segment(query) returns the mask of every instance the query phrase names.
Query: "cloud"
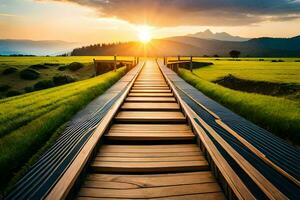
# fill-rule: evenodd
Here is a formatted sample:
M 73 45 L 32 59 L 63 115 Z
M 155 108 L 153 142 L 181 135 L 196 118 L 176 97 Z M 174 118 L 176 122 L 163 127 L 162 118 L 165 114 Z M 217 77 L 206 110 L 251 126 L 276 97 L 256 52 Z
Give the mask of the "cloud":
M 0 17 L 17 17 L 17 15 L 5 13 L 0 13 Z
M 115 17 L 136 24 L 142 24 L 146 23 L 156 26 L 198 25 L 202 25 L 204 26 L 211 25 L 230 26 L 247 25 L 264 21 L 279 21 L 292 20 L 300 18 L 300 0 L 234 0 L 52 0 L 54 1 L 71 2 L 96 9 L 101 17 Z

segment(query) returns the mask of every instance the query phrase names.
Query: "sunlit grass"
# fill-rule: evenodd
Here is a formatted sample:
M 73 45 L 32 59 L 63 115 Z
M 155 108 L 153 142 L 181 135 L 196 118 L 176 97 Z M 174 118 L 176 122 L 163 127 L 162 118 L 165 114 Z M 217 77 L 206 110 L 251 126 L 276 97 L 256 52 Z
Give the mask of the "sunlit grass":
M 5 183 L 12 175 L 12 173 L 17 171 L 37 150 L 43 146 L 55 131 L 55 130 L 67 121 L 79 110 L 89 102 L 107 89 L 121 77 L 126 72 L 124 67 L 114 72 L 110 72 L 90 79 L 69 84 L 62 86 L 44 90 L 6 99 L 0 100 L 0 170 L 1 184 Z
M 267 129 L 281 137 L 289 140 L 296 144 L 300 145 L 300 107 L 299 103 L 286 99 L 282 98 L 237 91 L 223 87 L 219 85 L 212 83 L 197 76 L 189 71 L 184 69 L 179 69 L 179 75 L 188 82 L 208 96 L 242 116 Z M 202 73 L 201 69 L 198 70 Z
M 264 61 L 258 61 L 262 58 L 241 58 L 240 61 L 235 61 L 230 58 L 204 58 L 194 57 L 192 61 L 207 62 L 212 62 L 213 65 L 206 67 L 200 68 L 193 71 L 196 75 L 206 80 L 210 81 L 214 81 L 224 77 L 230 74 L 238 78 L 248 80 L 260 81 L 264 81 L 278 83 L 295 83 L 300 84 L 300 62 L 294 62 L 296 61 L 300 61 L 300 58 L 279 58 L 285 62 L 272 62 L 272 60 L 278 60 L 278 58 L 264 58 L 263 57 Z M 181 59 L 191 59 L 188 57 L 181 57 Z M 178 58 L 176 57 L 169 57 L 170 60 Z
M 194 70 L 194 73 L 200 77 L 206 80 L 213 81 L 224 77 L 230 74 L 234 75 L 234 76 L 242 79 L 260 81 L 264 81 L 278 83 L 296 83 L 300 84 L 300 62 L 296 62 L 289 60 L 282 62 L 260 61 L 239 61 L 217 60 L 211 61 L 215 65 Z

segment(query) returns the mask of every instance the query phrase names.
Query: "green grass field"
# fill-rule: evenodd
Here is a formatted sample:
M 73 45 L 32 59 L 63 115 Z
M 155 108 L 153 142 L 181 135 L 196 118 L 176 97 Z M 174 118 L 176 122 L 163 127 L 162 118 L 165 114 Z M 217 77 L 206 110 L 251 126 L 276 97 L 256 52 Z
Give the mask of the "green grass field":
M 256 61 L 259 59 L 235 61 L 230 61 L 227 59 L 222 59 L 218 60 L 212 59 L 195 59 L 201 61 L 205 61 L 214 63 L 214 65 L 208 67 L 204 67 L 193 71 L 195 74 L 204 79 L 210 81 L 214 81 L 231 74 L 239 78 L 248 80 L 261 81 L 273 82 L 278 83 L 289 83 L 300 84 L 300 62 L 294 62 L 298 59 L 284 59 L 283 58 L 284 62 L 271 62 L 272 59 L 268 59 L 264 61 Z
M 90 78 L 94 75 L 93 59 L 102 60 L 112 60 L 114 56 L 89 56 L 55 57 L 6 57 L 2 56 L 0 59 L 0 86 L 7 85 L 10 87 L 7 91 L 0 92 L 0 97 L 6 97 L 6 93 L 11 90 L 20 92 L 21 93 L 25 93 L 25 87 L 33 87 L 35 83 L 39 81 L 46 80 L 51 80 L 55 76 L 62 75 L 66 75 L 71 77 L 78 81 L 83 80 Z M 40 77 L 35 80 L 25 80 L 20 78 L 20 71 L 29 67 L 32 65 L 41 64 L 46 64 L 44 63 L 59 64 L 56 66 L 50 66 L 46 69 L 42 69 L 36 70 L 40 73 Z M 76 71 L 67 70 L 63 71 L 58 70 L 59 67 L 67 65 L 73 62 L 78 62 L 84 64 L 84 67 Z M 15 73 L 6 75 L 2 74 L 3 70 L 4 70 L 10 67 L 13 67 L 19 70 Z M 117 57 L 117 59 L 132 60 L 132 57 Z
M 17 171 L 46 143 L 51 136 L 60 126 L 66 122 L 78 111 L 93 99 L 101 94 L 125 74 L 125 66 L 115 72 L 111 72 L 86 80 L 76 82 L 61 86 L 43 90 L 0 100 L 0 180 L 2 187 L 13 175 Z M 59 58 L 59 62 L 66 61 L 74 61 L 74 58 Z M 38 63 L 42 61 L 36 58 Z M 83 59 L 89 60 L 87 57 Z
M 222 70 L 221 64 L 219 64 L 214 75 L 213 70 L 214 66 L 194 70 L 194 74 L 185 69 L 180 69 L 179 74 L 181 77 L 208 96 L 237 113 L 255 123 L 263 127 L 277 135 L 298 145 L 300 144 L 300 103 L 298 102 L 283 98 L 244 92 L 239 91 L 226 88 L 217 84 L 213 83 L 207 80 L 213 80 L 217 78 L 221 75 L 223 76 L 229 73 L 225 70 Z M 230 67 L 236 70 L 231 71 L 251 78 L 256 80 L 256 75 L 260 70 L 255 67 L 257 70 L 252 70 L 252 74 L 242 72 L 238 73 L 241 67 Z M 282 75 L 273 72 L 271 68 L 267 73 L 272 75 L 266 76 L 268 80 L 275 80 Z M 291 73 L 299 75 L 299 68 L 297 69 L 291 66 Z M 291 75 L 291 82 L 300 81 L 293 78 L 298 75 Z M 285 73 L 288 71 L 283 68 L 280 72 Z M 230 63 L 225 62 L 226 66 L 230 66 Z M 233 62 L 231 66 L 239 65 L 234 63 Z M 251 68 L 249 64 L 247 68 Z M 209 73 L 206 75 L 207 70 Z

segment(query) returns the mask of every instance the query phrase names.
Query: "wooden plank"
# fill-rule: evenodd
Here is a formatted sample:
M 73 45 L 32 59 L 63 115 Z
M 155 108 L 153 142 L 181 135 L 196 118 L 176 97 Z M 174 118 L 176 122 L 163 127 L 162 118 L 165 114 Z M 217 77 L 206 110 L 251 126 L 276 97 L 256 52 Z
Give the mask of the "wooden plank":
M 160 90 L 156 89 L 158 90 L 130 90 L 131 93 L 171 93 L 171 90 Z
M 125 100 L 125 101 L 130 102 L 176 102 L 176 99 L 173 97 L 127 97 Z
M 204 170 L 208 170 L 209 168 L 208 164 L 206 160 L 202 160 L 204 161 L 195 161 L 161 162 L 104 162 L 100 162 L 94 161 L 90 166 L 93 171 L 98 172 L 121 173 L 163 173 L 180 172 L 199 171 Z
M 129 93 L 128 96 L 131 97 L 173 97 L 173 94 L 171 93 Z
M 179 104 L 175 103 L 148 103 L 150 102 L 142 103 L 136 103 L 126 102 L 122 105 L 121 109 L 124 110 L 165 110 L 179 110 L 180 108 Z
M 196 194 L 186 195 L 181 195 L 158 198 L 150 198 L 153 200 L 213 200 L 224 200 L 226 199 L 223 193 L 224 192 L 215 192 L 211 193 Z M 78 197 L 75 199 L 82 200 L 107 200 L 107 198 L 103 198 L 85 197 Z M 114 198 L 117 199 L 127 200 L 131 200 L 133 199 L 123 198 Z M 149 198 L 135 198 L 135 200 L 142 200 L 147 199 Z
M 167 86 L 169 85 L 165 82 L 160 82 L 155 81 L 151 82 L 135 82 L 133 86 L 151 86 L 155 87 L 162 86 Z
M 119 122 L 154 122 L 164 123 L 168 122 L 169 123 L 174 122 L 181 123 L 186 122 L 186 119 L 184 115 L 180 112 L 153 112 L 147 111 L 142 112 L 134 111 L 122 111 L 118 113 L 118 114 L 115 118 L 116 121 Z
M 220 192 L 221 190 L 217 183 L 205 183 L 203 184 L 195 184 L 185 185 L 169 186 L 163 187 L 147 188 L 133 189 L 125 190 L 109 189 L 87 188 L 82 188 L 79 193 L 79 196 L 95 197 L 110 198 L 130 198 L 134 199 L 139 198 L 151 198 L 168 197 L 181 195 L 198 194 L 203 194 L 207 193 Z
M 149 145 L 149 147 L 141 145 L 134 145 L 130 146 L 126 145 L 102 145 L 100 149 L 99 148 L 100 155 L 102 151 L 103 152 L 110 153 L 110 152 L 135 153 L 140 153 L 149 152 L 153 153 L 155 152 L 159 153 L 168 152 L 194 152 L 194 151 L 198 152 L 201 150 L 195 145 L 181 147 L 178 145 L 180 147 L 172 147 L 172 145 L 161 145 L 163 146 L 157 145 Z
M 169 86 L 165 83 L 153 82 L 149 83 L 136 83 L 132 86 L 135 87 L 146 87 L 144 86 L 149 87 L 167 87 Z
M 132 90 L 169 90 L 170 88 L 166 86 L 152 87 L 154 86 L 150 87 L 152 86 L 136 86 L 132 87 Z
M 110 129 L 110 131 L 124 131 L 122 130 L 128 131 L 126 130 L 133 131 L 157 131 L 161 132 L 165 131 L 168 132 L 172 132 L 177 131 L 175 132 L 189 131 L 190 133 L 191 129 L 188 125 L 184 124 L 170 124 L 172 125 L 166 124 L 150 124 L 152 125 L 146 124 L 113 124 Z
M 121 149 L 119 148 L 126 149 L 142 149 L 140 150 L 147 149 L 155 149 L 153 150 L 160 149 L 185 149 L 189 148 L 194 149 L 200 151 L 200 148 L 195 144 L 168 144 L 158 145 L 154 144 L 144 145 L 118 145 L 114 144 L 112 145 L 102 145 L 101 149 L 102 148 L 113 149 Z
M 122 133 L 118 134 L 118 133 L 113 134 L 115 133 L 111 134 L 105 135 L 105 138 L 110 141 L 185 141 L 189 140 L 191 141 L 196 137 L 193 135 L 184 135 L 180 134 L 174 135 L 176 134 L 168 135 L 164 134 L 162 135 L 146 133 L 127 134 Z
M 130 157 L 101 157 L 101 154 L 99 157 L 95 157 L 95 161 L 100 162 L 164 162 L 169 161 L 173 162 L 178 161 L 200 161 L 205 160 L 205 157 L 203 156 L 188 156 L 182 157 L 184 156 L 164 157 L 146 157 L 142 158 Z
M 124 153 L 114 152 L 106 153 L 102 152 L 101 155 L 101 156 L 116 157 L 164 157 L 181 156 L 199 156 L 204 154 L 201 152 L 193 151 L 195 152 L 177 152 L 159 153 L 154 153 L 150 152 L 148 153 Z
M 206 181 L 202 181 L 206 179 L 212 180 L 210 179 L 215 179 L 214 176 L 211 171 L 200 171 L 198 172 L 175 173 L 163 174 L 154 174 L 132 175 L 126 175 L 112 174 L 94 173 L 88 174 L 87 179 L 88 180 L 104 181 L 108 181 L 129 182 L 127 183 L 134 182 L 140 182 L 145 187 L 149 186 L 150 187 L 154 187 L 172 185 L 188 184 L 197 183 L 208 182 Z

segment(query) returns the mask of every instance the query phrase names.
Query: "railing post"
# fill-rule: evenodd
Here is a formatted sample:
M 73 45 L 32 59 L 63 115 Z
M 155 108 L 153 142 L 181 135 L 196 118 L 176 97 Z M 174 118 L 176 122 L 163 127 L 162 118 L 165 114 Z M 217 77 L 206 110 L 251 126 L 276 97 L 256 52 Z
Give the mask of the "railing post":
M 180 61 L 180 55 L 178 55 L 178 61 Z
M 191 56 L 190 59 L 190 70 L 192 73 L 193 69 L 193 56 Z
M 95 76 L 97 76 L 97 64 L 95 59 L 93 59 L 94 63 L 94 66 Z
M 164 65 L 168 64 L 166 62 L 166 57 L 164 57 Z
M 118 56 L 114 55 L 114 71 L 116 71 L 117 67 L 117 57 Z

